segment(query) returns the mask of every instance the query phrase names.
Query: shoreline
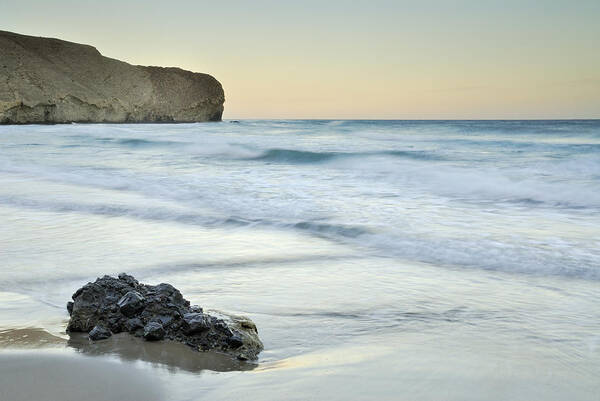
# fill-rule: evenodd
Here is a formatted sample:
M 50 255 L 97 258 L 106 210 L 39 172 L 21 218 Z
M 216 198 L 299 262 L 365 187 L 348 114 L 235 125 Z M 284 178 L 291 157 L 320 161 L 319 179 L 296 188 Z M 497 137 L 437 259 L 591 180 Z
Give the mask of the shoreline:
M 35 350 L 75 353 L 93 357 L 113 356 L 123 362 L 140 361 L 161 365 L 167 368 L 197 373 L 207 370 L 218 372 L 241 371 L 253 370 L 259 365 L 255 362 L 241 361 L 225 353 L 214 351 L 195 351 L 186 345 L 175 341 L 165 340 L 154 342 L 150 342 L 126 333 L 113 334 L 110 338 L 98 341 L 89 341 L 87 333 L 69 333 L 66 338 L 56 336 L 41 328 L 23 328 L 19 329 L 0 329 L 0 354 L 5 351 L 12 352 L 27 352 Z

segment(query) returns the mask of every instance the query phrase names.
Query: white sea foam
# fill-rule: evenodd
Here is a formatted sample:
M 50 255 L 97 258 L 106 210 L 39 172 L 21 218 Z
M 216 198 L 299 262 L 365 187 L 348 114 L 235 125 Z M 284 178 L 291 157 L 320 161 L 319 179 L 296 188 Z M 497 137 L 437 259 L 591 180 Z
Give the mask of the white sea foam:
M 594 125 L 578 137 L 577 132 L 555 138 L 556 148 L 547 136 L 537 143 L 534 136 L 527 136 L 527 152 L 514 152 L 515 144 L 525 139 L 497 128 L 480 127 L 484 132 L 462 133 L 460 126 L 407 124 L 366 122 L 313 122 L 282 121 L 275 124 L 267 122 L 243 122 L 239 124 L 132 126 L 92 125 L 8 128 L 0 161 L 0 204 L 59 213 L 75 213 L 202 226 L 266 227 L 299 232 L 365 248 L 375 255 L 446 265 L 533 273 L 599 277 L 598 231 L 592 227 L 600 223 L 600 156 L 581 145 L 595 144 Z

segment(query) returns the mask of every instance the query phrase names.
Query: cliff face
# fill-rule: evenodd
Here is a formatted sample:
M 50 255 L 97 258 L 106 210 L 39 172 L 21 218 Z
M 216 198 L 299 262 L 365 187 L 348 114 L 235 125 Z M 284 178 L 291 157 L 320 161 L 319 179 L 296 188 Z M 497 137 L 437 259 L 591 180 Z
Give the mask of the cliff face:
M 94 47 L 55 39 L 26 36 L 0 30 L 0 124 L 91 122 L 123 123 L 128 122 L 181 122 L 220 121 L 223 112 L 224 94 L 221 84 L 209 74 L 195 73 L 176 68 L 134 66 L 120 61 L 102 56 Z

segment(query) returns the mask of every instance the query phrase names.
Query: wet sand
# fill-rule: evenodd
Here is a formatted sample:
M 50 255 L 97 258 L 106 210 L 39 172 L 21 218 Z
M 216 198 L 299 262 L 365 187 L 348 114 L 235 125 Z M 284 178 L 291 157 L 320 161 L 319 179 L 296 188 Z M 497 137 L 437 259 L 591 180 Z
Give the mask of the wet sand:
M 499 341 L 491 352 L 488 339 L 471 337 L 470 347 L 473 352 L 465 356 L 460 347 L 467 333 L 449 332 L 443 339 L 426 333 L 407 333 L 401 342 L 390 336 L 375 336 L 278 360 L 266 356 L 260 364 L 244 364 L 225 355 L 193 352 L 182 344 L 165 342 L 148 343 L 126 335 L 116 335 L 109 340 L 92 343 L 83 335 L 77 335 L 68 340 L 60 339 L 36 329 L 3 330 L 3 343 L 12 336 L 12 345 L 0 350 L 0 400 L 94 401 L 123 400 L 235 400 L 239 399 L 282 400 L 345 400 L 349 399 L 412 400 L 535 400 L 593 400 L 600 388 L 597 384 L 582 388 L 580 382 L 582 372 L 594 367 L 573 365 L 561 375 L 566 381 L 557 381 L 554 373 L 559 367 L 545 350 L 524 346 L 512 349 Z M 519 358 L 506 358 L 518 354 Z
M 179 372 L 199 374 L 206 370 L 217 372 L 242 371 L 255 369 L 257 364 L 239 361 L 227 355 L 214 352 L 195 352 L 183 344 L 165 341 L 159 342 L 147 342 L 124 333 L 115 335 L 105 341 L 91 342 L 84 333 L 74 333 L 67 339 L 53 335 L 40 328 L 2 329 L 0 335 L 0 400 L 22 401 L 41 400 L 87 400 L 91 401 L 126 400 L 165 400 L 174 398 L 168 395 L 160 377 L 160 370 L 165 369 L 172 374 Z
M 14 329 L 6 329 L 0 330 L 0 349 L 11 348 L 17 348 L 21 349 L 25 348 L 37 348 L 53 346 L 62 346 L 66 345 L 67 341 L 65 338 L 53 335 L 40 328 L 18 328 Z
M 77 355 L 47 350 L 21 351 L 4 351 L 0 353 L 0 399 L 10 401 L 54 400 L 73 401 L 129 400 L 133 401 L 146 400 L 165 400 L 164 389 L 145 373 L 113 360 L 105 359 L 94 360 Z
M 167 341 L 151 342 L 123 333 L 116 334 L 105 340 L 93 342 L 88 339 L 88 335 L 84 333 L 73 333 L 64 338 L 53 335 L 40 328 L 26 328 L 22 329 L 10 329 L 0 330 L 0 352 L 8 351 L 15 352 L 35 349 L 42 353 L 51 350 L 55 353 L 76 353 L 80 355 L 94 357 L 108 357 L 125 362 L 134 362 L 141 361 L 156 365 L 161 365 L 167 367 L 173 371 L 181 370 L 193 373 L 199 373 L 205 370 L 220 372 L 253 370 L 257 367 L 257 363 L 240 361 L 227 354 L 216 352 L 197 352 L 182 343 Z

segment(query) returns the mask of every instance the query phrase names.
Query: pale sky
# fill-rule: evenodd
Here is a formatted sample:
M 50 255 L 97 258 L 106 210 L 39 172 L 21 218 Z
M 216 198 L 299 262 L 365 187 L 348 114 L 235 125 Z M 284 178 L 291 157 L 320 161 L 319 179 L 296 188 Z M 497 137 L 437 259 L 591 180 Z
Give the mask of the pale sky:
M 403 1 L 353 0 L 292 1 L 106 0 L 27 0 L 7 1 L 0 3 L 0 29 L 29 35 L 54 37 L 95 46 L 102 54 L 134 64 L 172 66 L 213 75 L 223 84 L 226 97 L 224 118 L 364 118 L 381 119 L 600 118 L 600 0 L 542 1 L 459 1 Z

